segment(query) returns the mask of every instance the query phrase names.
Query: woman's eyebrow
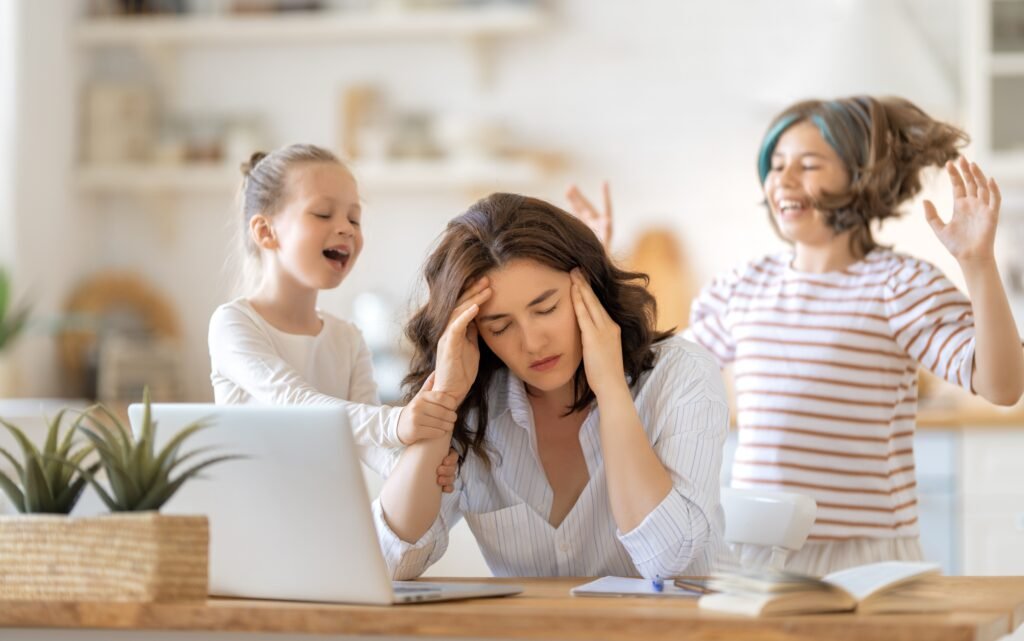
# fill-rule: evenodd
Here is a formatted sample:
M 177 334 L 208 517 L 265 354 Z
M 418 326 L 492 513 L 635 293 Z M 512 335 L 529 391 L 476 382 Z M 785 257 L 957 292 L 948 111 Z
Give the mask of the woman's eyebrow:
M 553 288 L 544 292 L 528 303 L 527 307 L 531 307 L 540 303 L 557 293 L 557 289 Z M 510 316 L 506 313 L 500 313 L 491 315 L 479 316 L 477 319 L 478 322 L 487 322 L 501 319 Z

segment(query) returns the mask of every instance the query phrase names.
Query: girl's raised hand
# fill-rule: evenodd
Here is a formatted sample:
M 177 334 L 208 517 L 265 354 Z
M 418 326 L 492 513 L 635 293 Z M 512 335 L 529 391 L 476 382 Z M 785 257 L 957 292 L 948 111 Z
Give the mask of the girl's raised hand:
M 479 311 L 480 307 L 491 295 L 488 278 L 483 277 L 471 286 L 460 298 L 449 319 L 448 324 L 438 344 L 435 372 L 436 376 L 434 388 L 455 397 L 460 405 L 475 380 L 479 365 L 478 329 L 473 321 Z
M 951 161 L 945 165 L 952 185 L 954 200 L 953 213 L 949 222 L 942 222 L 932 201 L 924 201 L 925 216 L 936 235 L 946 248 L 960 263 L 994 259 L 994 241 L 1001 200 L 1001 194 L 994 179 L 987 178 L 978 165 L 961 158 L 958 165 Z
M 626 384 L 623 364 L 620 327 L 609 315 L 578 268 L 570 272 L 571 284 L 571 298 L 581 332 L 584 366 L 589 386 L 599 399 L 604 392 Z
M 570 204 L 571 212 L 578 218 L 590 227 L 607 251 L 610 251 L 613 218 L 609 184 L 607 180 L 602 182 L 602 210 L 598 210 L 580 191 L 575 184 L 570 185 L 565 194 Z

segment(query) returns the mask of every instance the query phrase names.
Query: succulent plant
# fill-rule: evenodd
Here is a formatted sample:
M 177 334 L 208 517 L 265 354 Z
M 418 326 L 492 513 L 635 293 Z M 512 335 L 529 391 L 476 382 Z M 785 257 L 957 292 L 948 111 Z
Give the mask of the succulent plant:
M 0 353 L 19 335 L 27 320 L 29 311 L 27 307 L 15 308 L 11 305 L 10 297 L 11 293 L 10 279 L 6 271 L 0 269 Z
M 155 446 L 156 425 L 151 416 L 148 387 L 144 393 L 144 414 L 139 437 L 134 439 L 131 433 L 111 411 L 102 405 L 97 405 L 85 414 L 85 421 L 78 426 L 92 444 L 98 454 L 110 488 L 109 492 L 102 487 L 91 473 L 85 474 L 103 501 L 113 512 L 157 510 L 188 480 L 196 477 L 203 469 L 220 462 L 241 457 L 226 455 L 206 459 L 180 471 L 185 462 L 192 461 L 212 448 L 202 448 L 183 454 L 178 453 L 186 438 L 211 425 L 202 421 L 193 423 L 183 428 L 157 452 Z
M 82 469 L 83 460 L 93 451 L 93 445 L 83 445 L 76 450 L 73 438 L 84 417 L 80 416 L 60 437 L 60 429 L 67 410 L 61 410 L 48 424 L 47 438 L 41 450 L 27 438 L 20 428 L 2 419 L 0 423 L 10 432 L 20 446 L 23 455 L 20 461 L 7 450 L 0 446 L 0 454 L 10 462 L 14 469 L 16 480 L 0 470 L 0 486 L 18 511 L 24 513 L 48 513 L 69 514 L 81 496 L 87 480 L 100 467 L 98 462 Z

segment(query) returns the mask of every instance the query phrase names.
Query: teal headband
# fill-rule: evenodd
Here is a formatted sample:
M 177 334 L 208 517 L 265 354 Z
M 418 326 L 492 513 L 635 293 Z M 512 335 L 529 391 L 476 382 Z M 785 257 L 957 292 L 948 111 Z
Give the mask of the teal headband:
M 771 168 L 771 158 L 780 137 L 787 129 L 797 122 L 798 118 L 796 115 L 790 115 L 778 121 L 772 128 L 765 137 L 758 156 L 758 169 L 761 182 L 763 185 Z M 814 115 L 809 118 L 817 128 L 827 143 L 839 153 L 838 147 L 835 142 L 830 130 L 823 118 L 818 115 Z

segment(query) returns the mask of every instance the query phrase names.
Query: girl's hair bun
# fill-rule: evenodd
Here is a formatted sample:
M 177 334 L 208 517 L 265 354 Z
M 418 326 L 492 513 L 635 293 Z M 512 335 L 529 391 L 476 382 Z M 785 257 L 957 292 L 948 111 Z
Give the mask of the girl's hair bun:
M 257 151 L 252 154 L 247 162 L 241 162 L 240 169 L 244 177 L 248 177 L 255 168 L 259 162 L 267 156 L 266 152 Z

